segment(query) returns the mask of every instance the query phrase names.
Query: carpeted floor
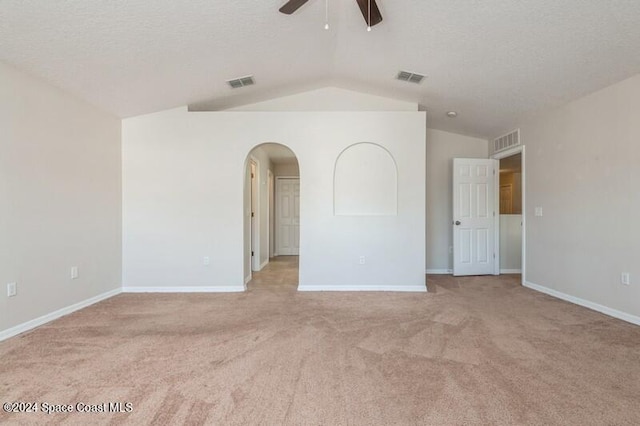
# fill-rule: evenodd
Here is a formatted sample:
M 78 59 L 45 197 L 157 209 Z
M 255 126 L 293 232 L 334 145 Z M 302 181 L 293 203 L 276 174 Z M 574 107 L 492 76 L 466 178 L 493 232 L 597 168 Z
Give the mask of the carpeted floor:
M 608 425 L 640 424 L 640 328 L 521 287 L 516 276 L 455 278 L 448 276 L 429 276 L 429 293 L 296 293 L 296 258 L 279 258 L 254 277 L 246 294 L 123 294 L 6 341 L 0 343 L 0 402 L 22 401 L 55 404 L 99 404 L 111 402 L 131 403 L 132 411 L 123 413 L 0 414 L 0 423 L 136 424 L 391 425 L 515 424 Z

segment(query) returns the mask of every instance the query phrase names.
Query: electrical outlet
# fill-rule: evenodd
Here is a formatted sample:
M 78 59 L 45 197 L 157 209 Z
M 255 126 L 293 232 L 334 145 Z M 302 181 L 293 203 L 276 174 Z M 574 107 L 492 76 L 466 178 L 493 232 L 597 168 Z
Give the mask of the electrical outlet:
M 542 207 L 535 207 L 535 216 L 543 217 L 543 211 Z
M 72 279 L 76 279 L 79 277 L 79 273 L 78 268 L 77 266 L 72 266 L 71 269 L 70 274 L 70 278 Z
M 621 274 L 621 283 L 624 285 L 630 285 L 630 274 L 625 272 L 624 272 L 622 273 Z
M 13 297 L 17 295 L 17 283 L 13 282 L 7 284 L 7 296 L 9 297 Z
M 209 266 L 211 263 L 210 257 L 206 256 L 204 257 L 203 258 L 203 265 L 205 266 Z
M 366 264 L 366 260 L 365 256 L 360 256 L 359 259 L 359 264 L 363 265 Z

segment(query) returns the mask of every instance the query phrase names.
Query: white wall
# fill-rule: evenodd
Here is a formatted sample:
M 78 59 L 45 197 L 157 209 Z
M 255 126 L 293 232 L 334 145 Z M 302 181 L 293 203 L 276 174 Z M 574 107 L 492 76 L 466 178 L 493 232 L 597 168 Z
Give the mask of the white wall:
M 334 87 L 325 87 L 292 95 L 276 98 L 261 102 L 249 104 L 229 109 L 229 111 L 418 111 L 418 103 L 398 100 L 340 88 Z
M 640 316 L 640 223 L 637 219 L 640 209 L 640 74 L 587 96 L 521 125 L 521 139 L 527 147 L 526 167 L 527 231 L 526 263 L 527 267 L 527 279 L 530 283 L 636 316 Z M 620 272 L 630 272 L 632 285 L 626 286 L 620 283 Z M 535 207 L 543 207 L 543 217 L 534 216 Z
M 120 120 L 45 83 L 4 65 L 0 64 L 0 191 L 0 334 L 8 337 L 21 324 L 117 288 L 121 286 L 121 217 Z M 18 282 L 18 295 L 7 299 L 6 284 L 10 282 Z M 70 266 L 79 266 L 79 280 L 70 280 Z
M 453 259 L 448 248 L 452 246 L 452 162 L 453 158 L 488 158 L 488 140 L 481 139 L 433 129 L 427 129 L 426 138 L 426 238 L 427 243 L 426 262 L 428 272 L 441 273 L 453 269 Z
M 397 168 L 392 155 L 379 145 L 367 142 L 352 145 L 343 151 L 336 160 L 334 176 L 334 213 L 339 216 L 345 215 L 350 216 L 395 216 L 397 212 Z
M 311 112 L 305 113 L 275 112 L 189 112 L 183 108 L 129 119 L 123 121 L 123 167 L 124 287 L 206 286 L 237 289 L 243 283 L 243 179 L 246 154 L 256 145 L 266 142 L 279 142 L 291 148 L 299 160 L 301 183 L 301 234 L 300 285 L 305 286 L 386 286 L 424 288 L 425 252 L 424 242 L 425 212 L 425 114 L 421 112 Z M 398 165 L 398 215 L 389 217 L 334 217 L 333 212 L 333 167 L 340 152 L 349 145 L 363 141 L 376 142 L 390 151 Z M 211 266 L 203 267 L 201 259 L 208 254 L 212 260 Z M 367 257 L 366 265 L 357 264 L 361 254 Z

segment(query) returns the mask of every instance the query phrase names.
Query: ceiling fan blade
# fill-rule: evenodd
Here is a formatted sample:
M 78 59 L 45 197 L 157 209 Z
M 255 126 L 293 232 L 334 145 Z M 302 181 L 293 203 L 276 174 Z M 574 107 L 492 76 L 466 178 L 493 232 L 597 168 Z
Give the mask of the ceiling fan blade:
M 382 21 L 382 16 L 378 7 L 375 0 L 356 0 L 359 6 L 365 20 L 368 26 L 372 27 L 376 25 Z
M 282 6 L 279 10 L 281 13 L 290 15 L 296 11 L 308 1 L 309 0 L 289 0 L 287 3 Z

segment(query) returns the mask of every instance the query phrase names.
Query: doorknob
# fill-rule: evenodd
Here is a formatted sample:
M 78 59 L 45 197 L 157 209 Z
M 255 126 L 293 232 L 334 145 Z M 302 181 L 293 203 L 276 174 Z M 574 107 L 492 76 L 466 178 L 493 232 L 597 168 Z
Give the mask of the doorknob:
M 458 220 L 454 222 L 455 225 L 459 225 L 462 223 Z

